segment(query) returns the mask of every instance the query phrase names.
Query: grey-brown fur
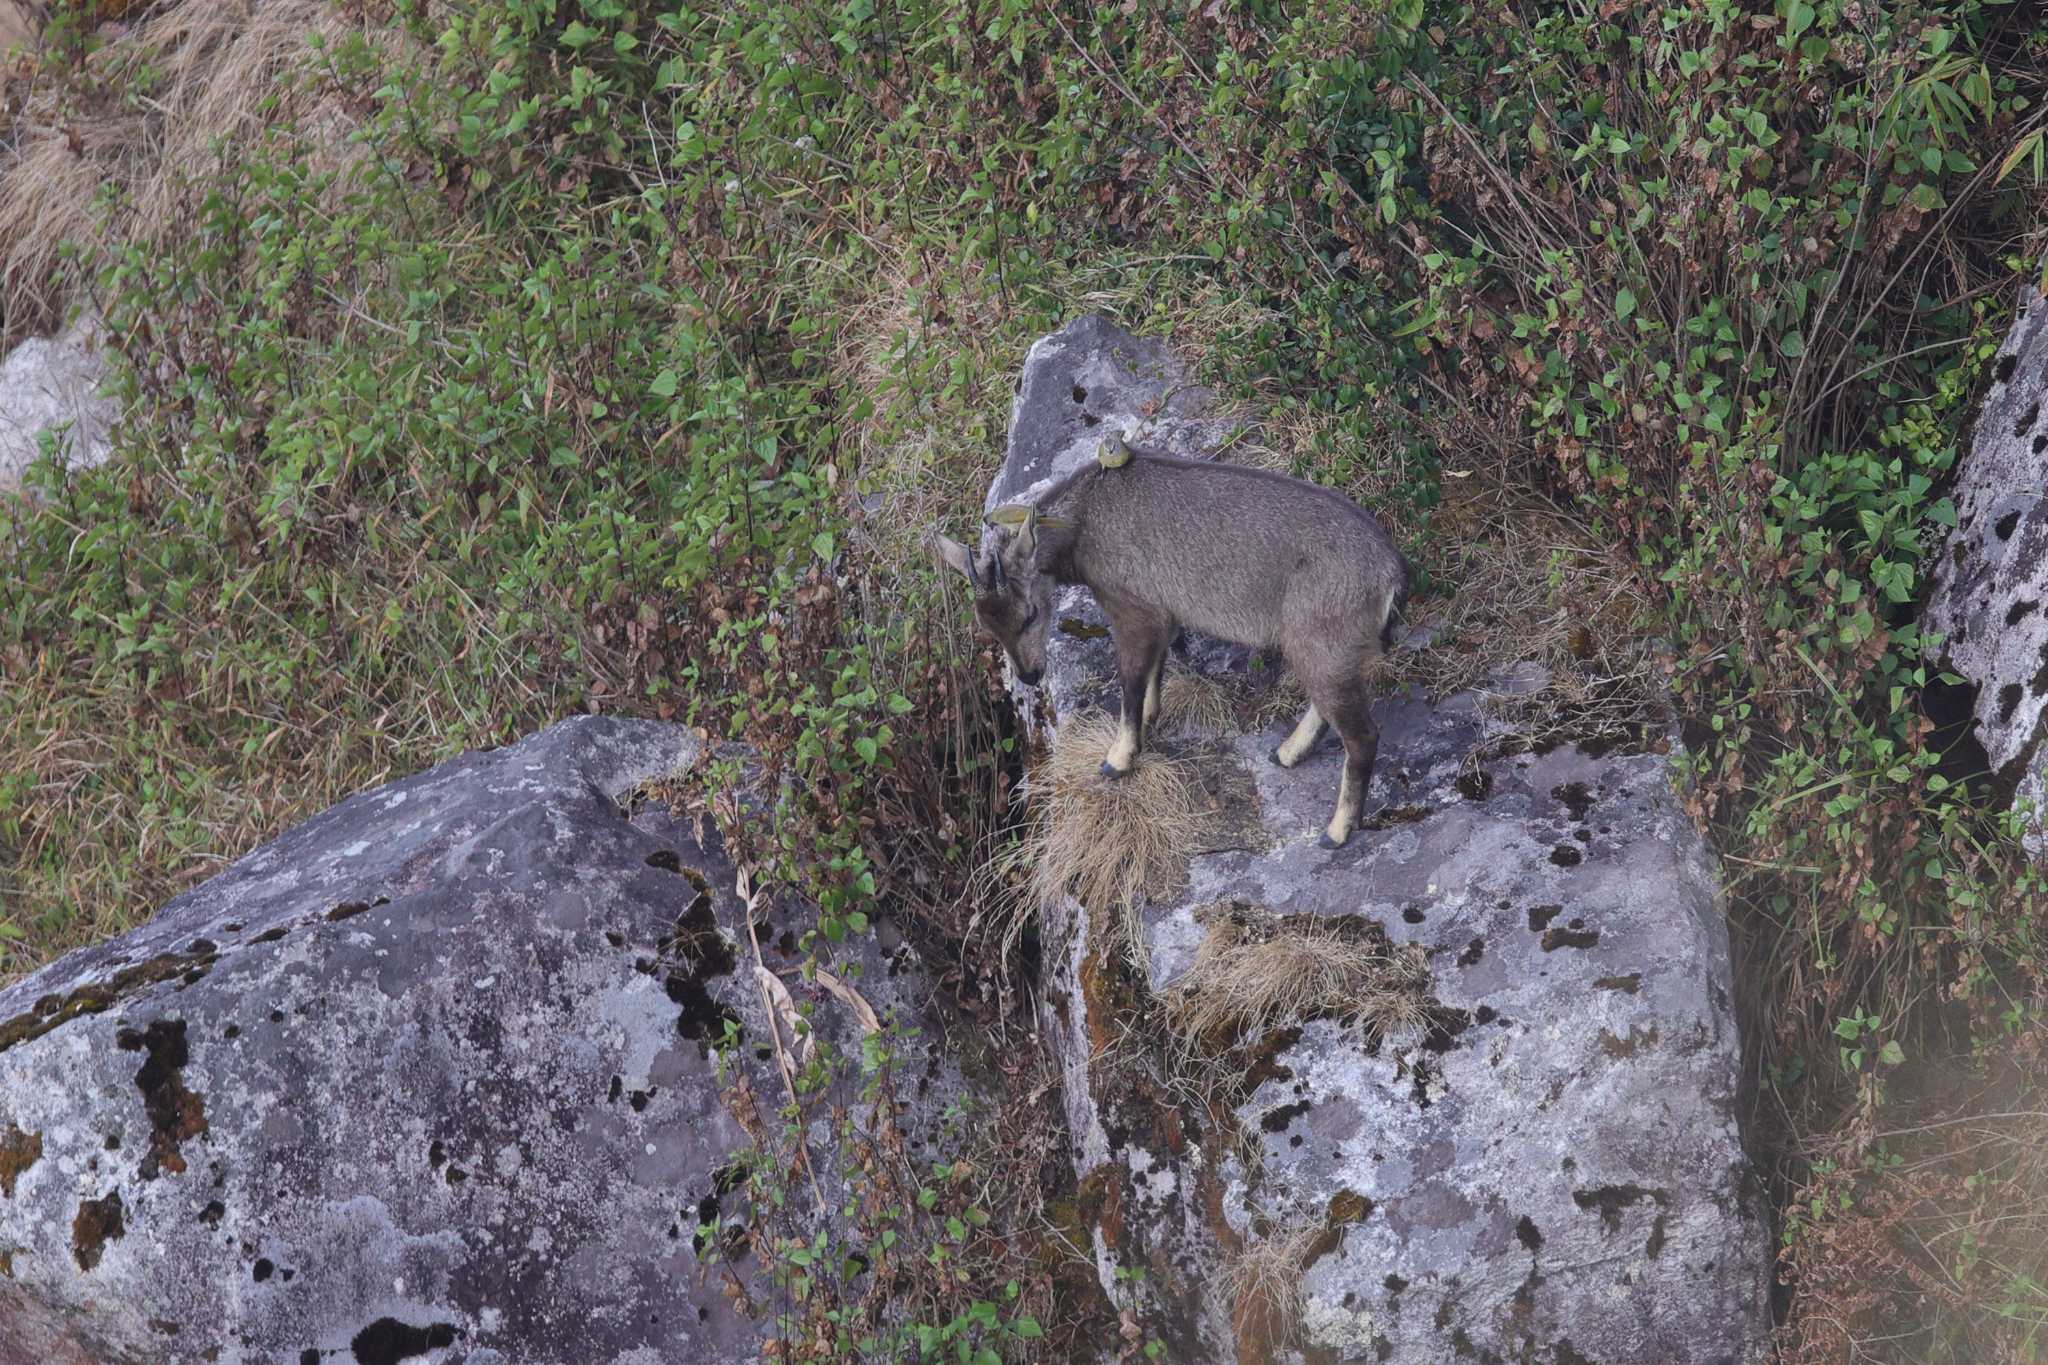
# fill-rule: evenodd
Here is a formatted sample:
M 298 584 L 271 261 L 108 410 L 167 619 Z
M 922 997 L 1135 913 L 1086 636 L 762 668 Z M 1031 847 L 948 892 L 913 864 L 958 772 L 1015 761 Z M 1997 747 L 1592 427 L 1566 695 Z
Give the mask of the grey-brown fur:
M 1089 466 L 1056 486 L 1031 509 L 1010 509 L 1016 525 L 991 528 L 977 558 L 956 542 L 940 539 L 944 560 L 974 583 L 977 618 L 1005 648 L 1021 679 L 1033 684 L 1043 672 L 1054 584 L 1088 585 L 1109 618 L 1122 689 L 1122 734 L 1103 765 L 1105 776 L 1124 776 L 1142 746 L 1143 727 L 1155 717 L 1167 647 L 1178 625 L 1255 648 L 1278 649 L 1308 690 L 1311 707 L 1274 757 L 1288 767 L 1301 760 L 1326 720 L 1337 728 L 1348 754 L 1338 804 L 1324 839 L 1340 845 L 1355 828 L 1376 757 L 1378 733 L 1369 713 L 1365 669 L 1385 648 L 1410 585 L 1410 568 L 1375 515 L 1339 493 L 1310 483 L 1243 467 L 1139 454 L 1117 469 Z

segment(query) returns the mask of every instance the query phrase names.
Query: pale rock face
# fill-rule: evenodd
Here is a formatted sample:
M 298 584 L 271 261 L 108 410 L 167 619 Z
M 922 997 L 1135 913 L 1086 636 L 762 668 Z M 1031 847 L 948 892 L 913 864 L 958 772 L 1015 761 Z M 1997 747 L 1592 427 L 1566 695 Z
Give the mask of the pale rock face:
M 99 348 L 104 340 L 95 319 L 83 316 L 53 338 L 31 338 L 20 343 L 0 361 L 0 495 L 17 488 L 30 464 L 40 456 L 42 432 L 56 430 L 57 456 L 68 468 L 87 468 L 104 462 L 111 450 L 111 429 L 119 414 L 118 404 L 98 391 L 107 369 Z
M 2043 814 L 2048 812 L 2048 754 L 2041 745 L 2048 712 L 2048 410 L 2048 298 L 2028 288 L 2027 299 L 1993 362 L 1991 378 L 1969 453 L 1959 470 L 1954 498 L 1959 521 L 1933 566 L 1934 587 L 1925 611 L 1925 627 L 1946 637 L 1941 648 L 1951 669 L 1975 685 L 1974 725 L 1996 775 L 2014 785 L 2016 801 L 2032 801 L 2036 814 L 2025 842 L 2037 854 L 2043 850 Z
M 698 744 L 680 726 L 586 716 L 352 798 L 258 849 L 123 937 L 74 953 L 0 993 L 0 1363 L 419 1362 L 425 1365 L 682 1365 L 755 1359 L 774 1323 L 721 1293 L 728 1268 L 749 1294 L 773 1299 L 752 1258 L 722 1267 L 699 1256 L 698 1225 L 747 1216 L 744 1155 L 754 1144 L 727 1101 L 737 1074 L 760 1097 L 780 1095 L 729 858 L 656 804 L 628 816 L 614 798 L 696 761 Z M 814 1012 L 818 1038 L 857 1057 L 861 1027 L 848 1010 L 799 978 L 794 944 L 815 913 L 792 897 L 762 904 L 764 960 Z M 913 1022 L 932 987 L 907 948 L 886 956 L 868 936 L 833 965 L 883 1017 Z M 916 1062 L 925 1084 L 898 1121 L 915 1142 L 965 1093 L 958 1069 L 932 1042 Z M 823 1147 L 813 1152 L 824 1200 L 840 1209 L 856 1194 Z M 721 1070 L 713 1048 L 730 1020 L 745 1040 Z M 859 1076 L 820 1100 L 858 1108 Z
M 1291 771 L 1269 760 L 1292 717 L 1257 733 L 1191 731 L 1237 806 L 1179 889 L 1142 908 L 1148 977 L 1134 981 L 1117 948 L 1091 939 L 1088 916 L 1070 903 L 1047 925 L 1045 1031 L 1061 1058 L 1075 1158 L 1102 1282 L 1177 1359 L 1437 1362 L 1457 1359 L 1751 1365 L 1767 1358 L 1769 1239 L 1737 1128 L 1738 1037 L 1717 866 L 1672 791 L 1666 738 L 1633 749 L 1566 742 L 1538 753 L 1497 746 L 1470 693 L 1435 706 L 1401 695 L 1375 705 L 1382 745 L 1363 828 L 1335 853 L 1316 846 L 1343 760 L 1331 736 Z M 1370 1043 L 1354 1029 L 1320 1018 L 1272 1034 L 1230 1132 L 1216 1131 L 1168 1089 L 1132 1079 L 1166 1073 L 1162 1039 L 1123 1034 L 1115 1049 L 1098 1046 L 1134 992 L 1171 990 L 1190 965 L 1216 906 L 1234 903 L 1421 947 L 1429 970 L 1427 1027 Z M 1193 455 L 1223 444 L 1227 428 L 1116 406 L 1113 386 L 1073 378 L 1115 372 L 1125 355 L 1161 350 L 1088 318 L 1033 346 L 1012 419 L 1010 457 L 989 498 L 1006 502 L 1093 453 L 1087 432 L 1130 420 Z M 1305 1227 L 1328 1231 L 1301 1278 L 1305 1309 L 1292 1343 L 1250 1340 L 1229 1293 L 1231 1262 L 1253 1241 Z M 1040 701 L 1047 734 L 1083 707 L 1116 705 L 1113 658 L 1091 595 L 1063 589 Z M 1243 674 L 1245 651 L 1190 636 L 1183 657 L 1200 672 Z M 1088 389 L 1086 431 L 1073 414 L 1075 388 Z

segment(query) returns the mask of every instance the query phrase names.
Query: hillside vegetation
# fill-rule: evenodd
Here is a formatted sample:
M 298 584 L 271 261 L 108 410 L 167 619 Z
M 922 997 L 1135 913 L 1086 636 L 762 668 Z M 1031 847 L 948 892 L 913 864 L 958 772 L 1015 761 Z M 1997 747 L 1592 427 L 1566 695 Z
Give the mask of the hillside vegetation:
M 1755 1093 L 1752 1126 L 1782 1226 L 1787 1360 L 2037 1360 L 2048 1351 L 2048 1180 L 2039 1166 L 2042 874 L 2026 865 L 1914 622 L 1987 360 L 2043 259 L 2048 34 L 2031 5 L 1959 0 L 1656 4 L 1352 3 L 1046 6 L 1006 0 L 652 6 L 629 0 L 460 0 L 444 3 L 169 0 L 150 8 L 62 5 L 0 109 L 0 335 L 11 342 L 85 304 L 105 317 L 131 413 L 110 464 L 75 476 L 41 470 L 38 505 L 0 501 L 0 974 L 122 929 L 270 835 L 358 789 L 581 709 L 661 715 L 756 747 L 798 793 L 749 853 L 821 902 L 827 936 L 864 932 L 886 904 L 953 962 L 956 994 L 993 1020 L 1012 1007 L 981 923 L 1016 747 L 990 690 L 995 661 L 923 548 L 927 531 L 970 527 L 1001 448 L 1010 386 L 1029 340 L 1088 308 L 1175 342 L 1228 398 L 1262 414 L 1262 458 L 1375 501 L 1430 573 L 1423 608 L 1488 577 L 1530 588 L 1488 619 L 1464 616 L 1449 653 L 1491 664 L 1543 639 L 1590 707 L 1639 683 L 1657 635 L 1688 743 L 1689 800 L 1725 858 Z M 963 1252 L 893 1312 L 920 1347 L 1032 1358 L 1035 1344 L 982 1309 L 1023 1296 L 1056 1331 L 1059 1266 L 962 1231 Z M 831 1270 L 806 1258 L 785 1359 L 837 1359 Z

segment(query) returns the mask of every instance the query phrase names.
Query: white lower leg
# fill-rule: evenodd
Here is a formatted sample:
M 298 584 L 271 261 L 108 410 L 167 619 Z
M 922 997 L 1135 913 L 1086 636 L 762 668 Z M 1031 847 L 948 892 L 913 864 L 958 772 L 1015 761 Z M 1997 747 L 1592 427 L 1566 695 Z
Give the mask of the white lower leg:
M 1276 758 L 1283 767 L 1292 767 L 1302 759 L 1320 736 L 1324 722 L 1314 704 L 1310 704 L 1292 733 L 1276 750 Z
M 1163 655 L 1149 679 L 1143 709 L 1143 723 L 1147 731 L 1156 723 L 1162 703 L 1165 663 Z
M 1105 759 L 1105 766 L 1119 774 L 1128 773 L 1138 753 L 1140 740 L 1139 729 L 1127 713 L 1123 718 L 1118 734 Z
M 1347 770 L 1341 780 L 1336 809 L 1326 832 L 1331 843 L 1341 845 L 1346 841 L 1356 825 L 1357 809 Z

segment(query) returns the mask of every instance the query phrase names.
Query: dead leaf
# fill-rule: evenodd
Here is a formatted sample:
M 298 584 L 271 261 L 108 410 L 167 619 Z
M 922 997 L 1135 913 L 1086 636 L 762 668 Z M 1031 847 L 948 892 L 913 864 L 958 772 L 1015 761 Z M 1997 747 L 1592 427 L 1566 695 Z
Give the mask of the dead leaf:
M 880 1032 L 881 1028 L 878 1017 L 869 1003 L 863 997 L 841 978 L 821 967 L 816 967 L 814 971 L 819 984 L 843 1003 L 852 1011 L 867 1033 L 872 1034 Z

